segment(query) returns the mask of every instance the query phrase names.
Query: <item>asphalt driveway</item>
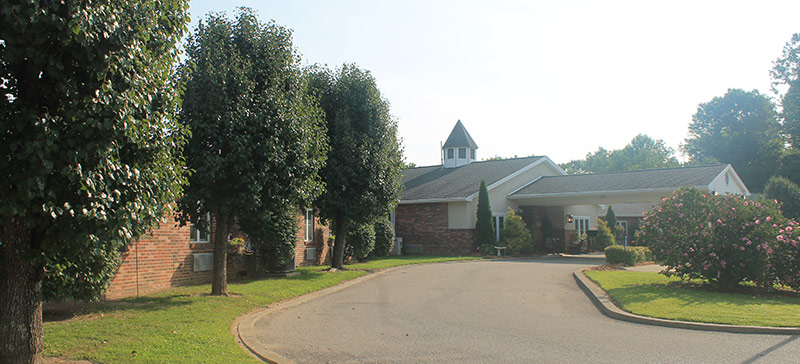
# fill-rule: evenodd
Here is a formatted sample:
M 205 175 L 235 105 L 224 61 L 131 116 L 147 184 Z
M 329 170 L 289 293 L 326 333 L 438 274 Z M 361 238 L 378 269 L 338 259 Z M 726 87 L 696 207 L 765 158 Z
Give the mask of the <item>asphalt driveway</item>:
M 532 260 L 484 261 L 406 267 L 302 305 L 272 314 L 255 324 L 258 339 L 268 348 L 299 363 L 795 363 L 800 361 L 800 336 L 730 334 L 650 326 L 612 320 L 602 315 L 576 285 L 570 273 L 582 267 L 602 264 L 602 257 L 544 257 Z

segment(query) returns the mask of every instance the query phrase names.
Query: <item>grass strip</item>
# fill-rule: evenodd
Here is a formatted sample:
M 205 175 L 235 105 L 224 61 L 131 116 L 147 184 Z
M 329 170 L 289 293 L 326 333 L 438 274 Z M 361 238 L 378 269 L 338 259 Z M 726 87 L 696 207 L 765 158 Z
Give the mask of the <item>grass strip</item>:
M 710 323 L 778 327 L 800 327 L 800 295 L 793 292 L 774 292 L 763 294 L 756 293 L 751 287 L 741 287 L 749 292 L 734 293 L 713 291 L 698 281 L 683 281 L 678 278 L 665 276 L 657 273 L 625 271 L 586 271 L 585 274 L 607 292 L 613 301 L 625 311 L 644 316 L 667 319 Z
M 87 304 L 82 314 L 70 319 L 45 323 L 44 355 L 50 357 L 63 357 L 76 360 L 82 359 L 97 363 L 260 363 L 241 349 L 230 332 L 230 326 L 236 318 L 253 310 L 276 302 L 335 285 L 368 274 L 362 270 L 347 270 L 335 272 L 322 271 L 319 266 L 298 268 L 300 276 L 229 283 L 229 297 L 209 296 L 210 284 L 175 288 L 141 297 Z M 401 265 L 472 259 L 478 259 L 471 257 L 420 257 L 379 258 L 367 263 L 347 266 L 356 269 L 378 269 Z

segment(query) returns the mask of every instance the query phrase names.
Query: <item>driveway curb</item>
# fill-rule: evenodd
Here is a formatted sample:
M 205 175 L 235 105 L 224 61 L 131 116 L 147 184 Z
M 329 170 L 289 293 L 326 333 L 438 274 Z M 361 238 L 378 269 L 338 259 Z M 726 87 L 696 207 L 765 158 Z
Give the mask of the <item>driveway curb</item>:
M 705 331 L 713 331 L 733 333 L 756 334 L 785 335 L 796 335 L 800 334 L 800 328 L 780 327 L 746 326 L 692 322 L 653 318 L 634 314 L 624 311 L 615 305 L 606 292 L 584 274 L 585 269 L 581 269 L 573 273 L 574 278 L 581 289 L 590 299 L 597 308 L 605 315 L 611 318 L 619 320 L 642 324 Z
M 470 260 L 413 264 L 385 268 L 354 279 L 342 282 L 336 285 L 308 293 L 269 305 L 263 308 L 257 309 L 237 318 L 232 325 L 232 332 L 239 342 L 245 349 L 258 358 L 268 363 L 277 364 L 294 364 L 295 362 L 269 349 L 258 339 L 254 327 L 258 321 L 276 312 L 294 307 L 307 302 L 323 297 L 394 271 L 403 268 L 436 264 L 447 264 L 471 262 L 491 261 L 492 260 Z

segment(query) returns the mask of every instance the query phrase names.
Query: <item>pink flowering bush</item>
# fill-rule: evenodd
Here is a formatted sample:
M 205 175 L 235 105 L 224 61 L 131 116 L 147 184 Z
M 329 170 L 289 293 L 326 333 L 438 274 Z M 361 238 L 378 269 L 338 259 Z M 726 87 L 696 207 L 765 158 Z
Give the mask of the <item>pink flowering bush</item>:
M 776 278 L 778 282 L 790 287 L 795 290 L 800 290 L 800 224 L 793 220 L 788 220 L 781 228 L 778 235 L 773 243 L 769 244 L 772 251 L 769 270 Z
M 647 213 L 636 236 L 636 241 L 641 245 L 650 246 L 656 260 L 667 266 L 666 275 L 707 280 L 721 290 L 732 290 L 742 281 L 753 281 L 760 287 L 771 287 L 777 280 L 777 272 L 769 260 L 775 249 L 775 242 L 784 220 L 777 203 L 772 201 L 752 200 L 740 196 L 730 195 L 710 196 L 692 188 L 681 188 Z

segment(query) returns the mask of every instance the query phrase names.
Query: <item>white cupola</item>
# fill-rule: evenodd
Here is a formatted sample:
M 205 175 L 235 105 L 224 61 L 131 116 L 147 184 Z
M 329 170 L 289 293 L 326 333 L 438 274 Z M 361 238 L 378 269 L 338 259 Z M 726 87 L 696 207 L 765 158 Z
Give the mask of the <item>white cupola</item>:
M 459 119 L 442 147 L 443 168 L 454 168 L 469 164 L 476 160 L 476 150 L 478 147 Z

